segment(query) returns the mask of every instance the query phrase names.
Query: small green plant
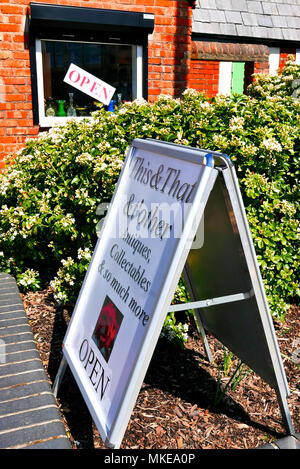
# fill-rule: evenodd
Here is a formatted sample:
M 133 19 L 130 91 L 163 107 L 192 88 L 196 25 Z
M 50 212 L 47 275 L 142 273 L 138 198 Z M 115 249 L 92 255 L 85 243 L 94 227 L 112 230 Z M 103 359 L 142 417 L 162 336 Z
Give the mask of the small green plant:
M 182 311 L 181 314 L 171 312 L 166 316 L 162 330 L 161 337 L 165 338 L 176 347 L 182 348 L 187 341 L 188 337 L 188 333 L 189 327 L 187 321 L 191 315 L 191 311 L 187 310 L 188 311 Z M 188 291 L 184 281 L 184 278 L 181 276 L 176 289 L 173 297 L 172 304 L 185 303 L 190 302 Z
M 233 353 L 229 350 L 228 351 L 224 345 L 223 347 L 223 369 L 225 377 L 227 377 L 231 368 L 232 364 L 233 357 L 234 357 Z
M 215 394 L 214 399 L 214 405 L 217 406 L 219 405 L 228 391 L 234 392 L 239 384 L 246 378 L 248 374 L 252 372 L 251 370 L 246 368 L 245 364 L 240 360 L 238 360 L 237 364 L 230 378 L 226 381 L 225 387 L 222 383 L 222 373 L 220 365 L 218 368 L 218 374 L 217 385 Z M 233 354 L 226 352 L 226 362 L 227 363 L 223 362 L 223 371 L 226 378 L 232 365 Z M 230 358 L 228 361 L 228 356 Z

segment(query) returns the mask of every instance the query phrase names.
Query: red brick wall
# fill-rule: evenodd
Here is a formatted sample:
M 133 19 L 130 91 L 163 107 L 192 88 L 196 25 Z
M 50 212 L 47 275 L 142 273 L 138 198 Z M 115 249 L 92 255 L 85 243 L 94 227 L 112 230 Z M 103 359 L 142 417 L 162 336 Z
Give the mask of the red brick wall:
M 207 60 L 191 60 L 188 87 L 192 88 L 204 93 L 209 99 L 214 96 L 218 93 L 219 77 L 219 61 Z
M 280 51 L 279 66 L 279 70 L 282 70 L 287 60 L 289 55 L 291 55 L 294 57 L 294 61 L 296 57 L 296 49 L 294 48 L 282 48 Z
M 148 94 L 149 100 L 153 100 L 159 94 L 163 93 L 177 96 L 187 87 L 187 75 L 189 56 L 188 52 L 191 42 L 191 22 L 192 10 L 187 0 L 104 0 L 100 1 L 86 0 L 45 0 L 45 3 L 61 4 L 82 7 L 101 8 L 151 13 L 155 14 L 155 25 L 153 34 L 149 38 L 149 87 Z M 30 0 L 1 0 L 0 7 L 0 167 L 4 165 L 1 160 L 5 154 L 19 150 L 24 144 L 26 138 L 36 135 L 39 131 L 39 126 L 33 126 L 30 73 L 29 52 L 27 48 L 27 37 L 24 31 L 26 14 L 29 9 Z
M 266 62 L 254 62 L 254 69 L 253 73 L 255 74 L 260 73 L 268 73 L 269 71 L 269 63 L 268 61 Z
M 191 46 L 191 25 L 192 21 L 190 8 L 187 1 L 175 1 L 161 0 L 148 3 L 155 3 L 155 7 L 148 7 L 147 10 L 155 14 L 155 24 L 153 37 L 149 42 L 149 74 L 148 78 L 149 82 L 148 96 L 151 101 L 161 93 L 173 96 L 178 96 L 187 86 L 187 75 L 189 64 L 189 49 Z
M 6 3 L 1 3 L 0 8 L 0 115 L 0 159 L 3 154 L 17 150 L 23 143 L 26 137 L 37 132 L 32 126 L 31 93 L 29 59 L 29 52 L 25 47 L 25 38 L 24 31 L 27 2 L 15 1 L 11 4 L 8 0 Z

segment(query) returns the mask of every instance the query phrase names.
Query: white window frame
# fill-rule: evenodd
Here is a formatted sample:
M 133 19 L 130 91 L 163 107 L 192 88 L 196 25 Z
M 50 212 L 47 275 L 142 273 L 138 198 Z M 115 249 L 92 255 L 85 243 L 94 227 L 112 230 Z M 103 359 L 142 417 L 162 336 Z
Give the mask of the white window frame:
M 40 127 L 51 127 L 58 124 L 63 124 L 67 122 L 67 120 L 74 119 L 80 120 L 89 118 L 89 116 L 64 117 L 54 116 L 49 117 L 45 115 L 44 96 L 43 66 L 42 59 L 42 41 L 65 42 L 74 42 L 76 41 L 71 41 L 51 39 L 36 39 L 36 60 L 37 82 L 38 105 L 39 123 Z M 132 61 L 132 72 L 133 94 L 133 99 L 138 99 L 143 97 L 143 45 L 129 45 L 133 48 Z M 92 44 L 124 45 L 119 43 L 94 42 Z M 90 43 L 86 41 L 80 41 L 80 43 Z

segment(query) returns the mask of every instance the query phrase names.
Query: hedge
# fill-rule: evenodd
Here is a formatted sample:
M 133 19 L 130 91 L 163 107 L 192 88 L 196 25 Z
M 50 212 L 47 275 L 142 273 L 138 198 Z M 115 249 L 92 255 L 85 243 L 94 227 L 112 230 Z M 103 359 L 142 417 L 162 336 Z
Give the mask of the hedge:
M 24 149 L 7 161 L 6 170 L 0 176 L 0 269 L 15 276 L 22 291 L 38 289 L 51 282 L 56 299 L 63 304 L 74 304 L 84 277 L 97 238 L 96 229 L 100 216 L 96 208 L 111 199 L 128 147 L 134 138 L 153 138 L 222 152 L 229 155 L 236 167 L 244 202 L 269 303 L 274 318 L 283 320 L 289 305 L 298 301 L 299 295 L 299 102 L 296 89 L 300 81 L 300 66 L 289 61 L 280 75 L 257 75 L 253 84 L 248 87 L 247 95 L 218 96 L 209 100 L 195 90 L 188 89 L 177 99 L 161 95 L 154 104 L 141 100 L 125 103 L 112 114 L 102 107 L 94 113 L 92 119 L 69 121 L 65 126 L 57 126 L 33 139 L 28 140 Z

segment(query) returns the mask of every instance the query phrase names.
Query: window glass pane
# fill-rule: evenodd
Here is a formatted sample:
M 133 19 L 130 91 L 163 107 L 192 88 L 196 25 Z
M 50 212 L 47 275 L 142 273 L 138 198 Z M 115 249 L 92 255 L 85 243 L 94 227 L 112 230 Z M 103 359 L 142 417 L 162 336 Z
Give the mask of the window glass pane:
M 82 45 L 77 43 L 71 43 L 68 45 L 69 61 L 71 63 L 81 63 L 82 61 Z
M 70 64 L 74 64 L 116 88 L 116 92 L 113 98 L 118 105 L 123 101 L 129 101 L 135 98 L 136 79 L 135 46 L 128 45 L 100 44 L 52 41 L 42 40 L 42 47 L 43 78 L 44 84 L 45 116 L 57 116 L 67 115 L 74 108 L 77 116 L 87 116 L 97 109 L 96 101 L 89 96 L 67 84 L 63 81 Z

